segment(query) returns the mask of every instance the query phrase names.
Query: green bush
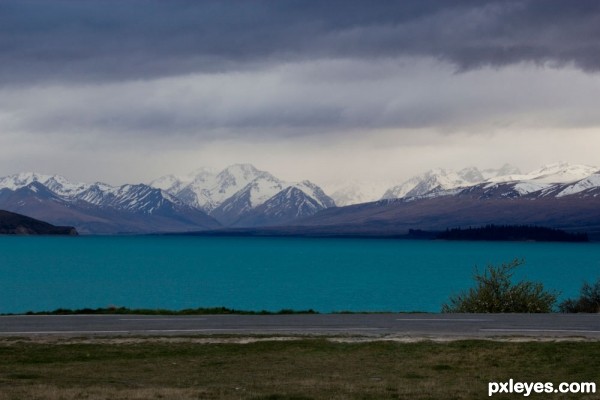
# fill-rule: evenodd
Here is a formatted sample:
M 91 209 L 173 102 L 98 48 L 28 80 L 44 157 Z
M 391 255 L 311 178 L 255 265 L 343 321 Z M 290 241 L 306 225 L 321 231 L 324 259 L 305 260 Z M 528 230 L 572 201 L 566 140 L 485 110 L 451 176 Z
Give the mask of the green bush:
M 559 311 L 567 313 L 600 313 L 600 277 L 595 284 L 584 283 L 581 289 L 579 299 L 570 299 L 566 300 L 559 305 Z
M 526 281 L 513 283 L 512 279 L 515 269 L 524 264 L 524 260 L 516 259 L 508 263 L 504 263 L 499 266 L 488 265 L 483 273 L 475 272 L 474 277 L 477 285 L 467 291 L 451 297 L 448 303 L 442 306 L 442 312 L 449 313 L 543 313 L 552 312 L 559 293 L 546 291 L 541 283 Z

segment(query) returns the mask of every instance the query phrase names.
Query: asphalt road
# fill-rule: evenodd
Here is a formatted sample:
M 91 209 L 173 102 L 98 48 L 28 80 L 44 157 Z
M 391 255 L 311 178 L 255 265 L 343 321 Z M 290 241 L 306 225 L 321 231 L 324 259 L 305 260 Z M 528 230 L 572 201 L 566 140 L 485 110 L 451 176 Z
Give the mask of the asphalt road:
M 62 316 L 0 316 L 0 337 L 50 335 L 77 336 L 99 335 L 104 336 L 149 335 L 159 336 L 170 335 L 231 334 L 265 334 L 346 335 L 430 337 L 488 337 L 511 336 L 546 337 L 581 337 L 600 339 L 600 314 L 318 314 L 314 315 L 213 315 L 187 316 L 94 315 Z

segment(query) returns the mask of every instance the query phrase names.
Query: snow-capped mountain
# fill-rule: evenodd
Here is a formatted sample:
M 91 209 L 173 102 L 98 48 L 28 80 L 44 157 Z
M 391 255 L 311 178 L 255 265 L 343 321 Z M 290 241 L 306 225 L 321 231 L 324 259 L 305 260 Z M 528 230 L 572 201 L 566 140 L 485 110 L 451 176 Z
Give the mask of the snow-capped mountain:
M 439 169 L 429 171 L 424 174 L 410 179 L 402 184 L 389 189 L 381 199 L 404 199 L 450 195 L 457 194 L 467 188 L 473 188 L 470 192 L 483 191 L 483 195 L 488 197 L 492 196 L 515 197 L 536 193 L 541 196 L 546 196 L 554 192 L 558 185 L 576 182 L 592 175 L 598 171 L 597 167 L 564 163 L 553 163 L 522 175 L 516 167 L 506 164 L 497 170 L 491 169 L 481 171 L 474 167 L 466 168 L 457 172 L 449 170 Z M 592 185 L 593 180 L 587 184 Z
M 567 163 L 557 163 L 553 164 L 549 164 L 530 172 L 526 174 L 511 174 L 498 176 L 488 180 L 489 184 L 504 182 L 512 182 L 531 183 L 534 187 L 534 191 L 553 184 L 560 183 L 571 183 L 585 178 L 597 172 L 599 168 L 588 165 L 579 165 Z
M 38 182 L 50 189 L 53 192 L 61 196 L 74 196 L 86 190 L 89 185 L 83 183 L 71 182 L 64 177 L 59 175 L 48 175 L 31 172 L 25 172 L 0 178 L 0 189 L 7 188 L 5 189 L 16 190 L 29 185 L 34 182 Z
M 513 170 L 503 169 L 508 175 L 487 172 L 488 176 L 498 174 L 478 183 L 436 191 L 441 185 L 430 185 L 432 191 L 419 196 L 374 202 L 333 209 L 327 209 L 297 222 L 293 230 L 293 234 L 346 235 L 403 235 L 412 230 L 438 231 L 456 227 L 482 226 L 490 224 L 503 225 L 536 225 L 578 232 L 588 232 L 591 237 L 600 238 L 600 171 L 594 167 L 560 163 L 548 165 L 526 174 Z M 424 176 L 438 183 L 443 181 L 432 173 Z M 415 179 L 413 187 L 430 183 L 426 180 Z M 455 177 L 460 174 L 450 174 L 446 172 L 442 177 Z M 484 179 L 487 174 L 481 173 Z
M 96 205 L 100 207 L 137 213 L 152 214 L 166 207 L 175 208 L 186 206 L 180 200 L 161 190 L 143 184 L 129 185 L 125 185 L 118 187 L 111 187 L 107 185 L 98 183 L 91 186 L 86 190 L 76 196 L 77 200 L 85 201 L 90 204 Z
M 332 193 L 331 197 L 335 202 L 339 206 L 345 206 L 353 204 L 363 203 L 373 200 L 366 196 L 362 191 L 360 186 L 356 184 L 349 184 L 349 185 L 339 188 Z
M 257 169 L 249 164 L 234 164 L 217 173 L 207 169 L 200 169 L 186 177 L 178 178 L 172 175 L 163 176 L 151 182 L 150 186 L 160 188 L 179 198 L 187 204 L 204 210 L 209 213 L 218 207 L 224 202 L 251 183 L 259 179 L 265 183 L 256 183 L 252 201 L 264 201 L 279 191 L 282 187 L 273 192 L 270 188 L 277 179 L 268 173 Z M 261 194 L 261 189 L 266 191 Z
M 73 225 L 82 233 L 155 232 L 166 231 L 198 230 L 219 227 L 219 223 L 200 210 L 186 205 L 182 201 L 163 191 L 143 184 L 119 186 L 115 187 L 101 183 L 88 184 L 71 182 L 62 176 L 31 173 L 23 173 L 0 178 L 0 208 L 46 220 L 52 223 Z
M 335 202 L 323 192 L 321 188 L 310 182 L 291 183 L 280 180 L 268 172 L 259 170 L 250 164 L 235 164 L 216 174 L 203 169 L 188 181 L 168 175 L 151 182 L 151 185 L 162 188 L 188 205 L 202 209 L 225 225 L 232 225 L 245 214 L 256 208 L 288 187 L 294 187 L 302 191 L 322 208 L 335 207 Z
M 337 206 L 344 206 L 375 201 L 380 199 L 391 185 L 391 181 L 375 180 L 372 179 L 367 181 L 355 179 L 352 179 L 346 182 L 339 182 L 333 185 L 331 197 L 335 202 Z
M 232 224 L 243 215 L 262 204 L 269 199 L 284 189 L 284 183 L 267 172 L 261 174 L 240 190 L 224 201 L 216 208 L 209 213 L 218 220 L 227 225 Z
M 386 191 L 382 201 L 328 210 L 336 204 L 320 187 L 309 181 L 286 182 L 265 171 L 261 171 L 249 164 L 235 164 L 217 173 L 203 169 L 184 177 L 167 175 L 152 182 L 152 186 L 141 184 L 114 186 L 99 182 L 87 183 L 73 182 L 59 175 L 48 175 L 29 172 L 0 178 L 0 208 L 48 221 L 53 224 L 74 226 L 82 233 L 126 233 L 195 231 L 225 227 L 255 227 L 287 224 L 292 225 L 322 214 L 330 217 L 342 224 L 357 223 L 362 217 L 349 222 L 343 220 L 353 212 L 368 213 L 373 212 L 379 219 L 385 216 L 379 211 L 389 206 L 392 214 L 397 204 L 419 203 L 411 207 L 424 215 L 438 215 L 436 224 L 477 223 L 479 217 L 490 223 L 496 221 L 495 211 L 502 212 L 512 201 L 522 209 L 529 209 L 529 201 L 533 201 L 553 218 L 548 222 L 558 224 L 571 203 L 585 212 L 570 211 L 572 223 L 586 219 L 586 214 L 595 213 L 596 203 L 600 197 L 600 170 L 592 166 L 556 162 L 523 174 L 515 167 L 505 165 L 498 169 L 480 170 L 474 166 L 457 171 L 437 169 L 411 179 Z M 354 192 L 341 188 L 336 193 L 342 204 L 356 202 L 358 197 L 370 192 L 360 187 Z M 457 216 L 443 215 L 436 208 L 453 206 Z M 400 221 L 395 221 L 388 229 L 398 229 Z M 370 222 L 372 229 L 379 229 L 383 226 Z M 550 207 L 561 202 L 556 211 Z M 521 209 L 519 218 L 526 218 Z M 504 223 L 509 219 L 497 220 Z
M 234 226 L 257 226 L 281 224 L 299 218 L 310 216 L 321 210 L 335 206 L 335 202 L 318 186 L 307 180 L 294 184 L 288 184 L 280 181 L 268 174 L 271 178 L 261 177 L 252 182 L 225 202 L 210 214 L 224 224 Z M 274 192 L 273 196 L 268 196 Z
M 484 196 L 518 197 L 527 196 L 535 197 L 562 196 L 578 193 L 595 186 L 596 181 L 594 177 L 597 173 L 599 169 L 596 167 L 585 165 L 578 165 L 567 163 L 557 163 L 547 165 L 526 174 L 513 174 L 491 178 L 480 184 L 474 189 L 481 191 Z
M 305 180 L 299 183 L 287 186 L 297 189 L 301 191 L 309 198 L 315 201 L 315 205 L 319 208 L 326 208 L 335 207 L 336 205 L 335 201 L 324 192 L 320 187 L 313 183 L 307 180 Z
M 279 225 L 291 222 L 299 218 L 311 216 L 326 208 L 322 201 L 334 203 L 330 198 L 318 200 L 314 197 L 310 196 L 303 190 L 296 186 L 289 186 L 256 208 L 245 214 L 233 224 L 237 227 L 250 227 Z
M 62 176 L 33 173 L 22 173 L 0 178 L 0 207 L 64 225 L 74 225 L 81 233 L 96 233 L 182 231 L 212 229 L 221 226 L 214 218 L 227 225 L 232 225 L 239 219 L 289 187 L 297 188 L 316 206 L 295 211 L 298 216 L 336 205 L 317 185 L 307 181 L 292 183 L 282 181 L 265 171 L 261 171 L 249 164 L 235 164 L 217 173 L 202 168 L 182 178 L 171 175 L 164 176 L 152 182 L 152 186 L 141 184 L 114 186 L 99 182 L 93 183 L 72 182 Z M 291 207 L 294 205 L 286 204 L 281 207 Z
M 91 184 L 70 182 L 64 177 L 57 175 L 46 175 L 34 173 L 22 173 L 0 178 L 0 189 L 16 190 L 29 187 L 37 191 L 41 185 L 59 198 L 67 202 L 74 203 L 78 201 L 105 208 L 109 208 L 137 213 L 146 213 L 151 214 L 167 202 L 180 205 L 184 203 L 163 191 L 143 184 L 131 185 L 126 185 L 115 187 L 99 182 Z M 40 185 L 31 185 L 35 183 Z
M 497 169 L 484 169 L 480 171 L 481 175 L 483 176 L 483 180 L 486 180 L 497 177 L 511 175 L 518 175 L 522 173 L 519 168 L 510 164 L 506 163 L 501 167 Z
M 149 186 L 163 190 L 167 192 L 176 192 L 181 190 L 185 184 L 185 181 L 171 174 L 169 175 L 163 176 L 151 182 Z
M 382 199 L 393 199 L 418 197 L 428 195 L 433 195 L 445 193 L 450 190 L 470 186 L 482 182 L 484 178 L 481 172 L 475 167 L 469 167 L 456 172 L 451 170 L 441 169 L 437 169 L 431 170 L 419 176 L 414 177 L 399 185 L 391 188 L 383 194 Z
M 549 164 L 531 172 L 521 179 L 519 180 L 533 180 L 546 183 L 568 183 L 577 181 L 585 178 L 592 174 L 596 173 L 599 169 L 597 167 L 586 165 L 579 165 L 567 163 L 555 163 L 553 164 Z
M 556 194 L 556 197 L 561 197 L 573 195 L 586 196 L 584 197 L 591 196 L 596 197 L 600 196 L 600 172 L 591 175 L 574 183 L 566 185 Z

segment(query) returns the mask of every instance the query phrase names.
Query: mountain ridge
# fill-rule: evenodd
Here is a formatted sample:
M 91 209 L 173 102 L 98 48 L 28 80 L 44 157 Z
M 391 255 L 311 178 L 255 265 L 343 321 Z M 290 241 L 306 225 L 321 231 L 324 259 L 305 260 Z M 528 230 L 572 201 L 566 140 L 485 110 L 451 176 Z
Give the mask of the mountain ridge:
M 173 175 L 166 175 L 151 182 L 154 186 L 139 183 L 114 186 L 99 182 L 93 183 L 72 182 L 59 175 L 47 175 L 29 172 L 0 177 L 0 208 L 32 216 L 55 224 L 76 226 L 81 233 L 147 233 L 199 231 L 229 228 L 292 227 L 314 230 L 319 226 L 359 232 L 376 230 L 400 232 L 409 229 L 443 229 L 472 224 L 515 224 L 524 221 L 499 218 L 503 215 L 517 215 L 534 224 L 543 225 L 546 218 L 551 227 L 573 229 L 577 226 L 596 228 L 588 219 L 596 213 L 588 204 L 600 205 L 600 172 L 597 167 L 565 163 L 553 163 L 524 174 L 508 163 L 497 169 L 482 170 L 472 166 L 456 171 L 438 168 L 417 176 L 390 188 L 380 200 L 337 207 L 334 200 L 317 185 L 309 181 L 286 182 L 249 164 L 234 164 L 218 172 L 205 169 L 196 170 L 183 180 Z M 567 213 L 562 226 L 552 207 Z M 532 218 L 514 209 L 526 209 L 542 218 Z M 434 215 L 439 223 L 433 227 L 429 226 Z M 526 203 L 534 201 L 536 206 L 532 208 Z M 571 204 L 573 210 L 569 211 L 566 204 Z
M 567 230 L 575 232 L 585 230 L 600 235 L 600 184 L 600 172 L 574 182 L 550 184 L 535 191 L 521 191 L 516 188 L 521 182 L 484 183 L 460 189 L 454 189 L 444 195 L 424 196 L 395 199 L 385 199 L 373 202 L 320 211 L 313 216 L 296 222 L 293 228 L 297 231 L 308 231 L 326 233 L 339 233 L 401 235 L 406 234 L 410 229 L 437 230 L 474 226 L 495 225 L 512 225 L 527 224 Z
M 0 207 L 9 211 L 25 214 L 51 223 L 75 226 L 80 233 L 149 233 L 159 231 L 179 231 L 205 229 L 214 229 L 220 226 L 218 222 L 201 211 L 190 207 L 163 191 L 143 184 L 125 185 L 114 187 L 103 183 L 83 184 L 72 184 L 64 177 L 27 173 L 0 178 Z
M 288 187 L 295 187 L 311 200 L 312 207 L 304 207 L 288 198 L 288 202 L 278 203 L 281 209 L 298 217 L 309 216 L 323 208 L 336 206 L 334 201 L 324 193 L 322 189 L 309 181 L 290 183 L 282 181 L 268 172 L 259 170 L 249 164 L 235 164 L 218 173 L 203 169 L 191 173 L 187 184 L 170 174 L 154 181 L 159 188 L 144 184 L 129 184 L 114 186 L 99 182 L 93 183 L 72 182 L 59 175 L 48 175 L 29 172 L 0 177 L 0 206 L 14 212 L 19 212 L 56 223 L 74 225 L 83 233 L 151 233 L 187 231 L 220 228 L 222 224 L 231 225 Z M 163 188 L 179 191 L 173 194 Z M 267 218 L 264 223 L 278 222 L 272 220 Z
M 598 172 L 599 168 L 591 166 L 566 163 L 549 164 L 523 175 L 517 168 L 507 164 L 496 170 L 490 169 L 483 172 L 474 167 L 468 167 L 459 171 L 440 169 L 435 169 L 409 179 L 403 183 L 389 189 L 381 199 L 405 199 L 451 195 L 459 193 L 463 189 L 484 185 L 488 188 L 497 187 L 503 185 L 512 186 L 518 195 L 534 193 L 544 189 L 548 189 L 559 184 L 573 183 L 589 177 Z M 588 185 L 595 185 L 596 181 L 591 180 Z

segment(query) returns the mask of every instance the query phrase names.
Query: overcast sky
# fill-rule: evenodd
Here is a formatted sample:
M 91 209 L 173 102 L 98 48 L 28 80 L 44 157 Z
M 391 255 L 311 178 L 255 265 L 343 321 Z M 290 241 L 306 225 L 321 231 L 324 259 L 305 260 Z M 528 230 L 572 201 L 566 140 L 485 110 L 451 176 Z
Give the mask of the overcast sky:
M 311 179 L 327 188 L 344 179 L 401 181 L 431 168 L 497 167 L 508 161 L 525 171 L 555 161 L 600 165 L 600 4 L 597 0 L 450 1 L 406 0 L 401 1 L 307 0 L 200 0 L 1 0 L 0 5 L 0 176 L 25 171 L 61 174 L 73 180 L 121 183 L 147 181 L 167 173 L 184 174 L 201 167 L 222 168 L 232 163 L 247 162 L 287 180 Z

